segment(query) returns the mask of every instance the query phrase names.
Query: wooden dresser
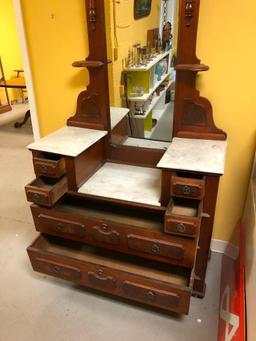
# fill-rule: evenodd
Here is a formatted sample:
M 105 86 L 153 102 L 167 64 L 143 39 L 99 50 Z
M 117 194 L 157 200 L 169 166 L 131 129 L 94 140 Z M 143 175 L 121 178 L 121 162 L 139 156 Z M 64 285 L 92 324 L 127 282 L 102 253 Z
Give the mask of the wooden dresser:
M 145 141 L 128 136 L 127 109 L 110 108 L 108 88 L 108 63 L 106 43 L 104 0 L 85 1 L 90 52 L 88 59 L 72 63 L 76 67 L 86 67 L 90 74 L 90 84 L 78 97 L 76 114 L 67 121 L 67 126 L 28 146 L 32 153 L 36 179 L 26 186 L 27 200 L 32 203 L 31 209 L 36 229 L 41 234 L 27 250 L 34 270 L 75 282 L 94 289 L 142 303 L 170 312 L 188 314 L 191 294 L 203 297 L 205 292 L 205 279 L 210 247 L 219 180 L 224 171 L 226 147 L 226 134 L 214 125 L 211 103 L 200 95 L 195 85 L 197 72 L 209 70 L 195 55 L 199 1 L 180 0 L 179 27 L 173 130 L 173 140 L 169 143 L 154 141 Z

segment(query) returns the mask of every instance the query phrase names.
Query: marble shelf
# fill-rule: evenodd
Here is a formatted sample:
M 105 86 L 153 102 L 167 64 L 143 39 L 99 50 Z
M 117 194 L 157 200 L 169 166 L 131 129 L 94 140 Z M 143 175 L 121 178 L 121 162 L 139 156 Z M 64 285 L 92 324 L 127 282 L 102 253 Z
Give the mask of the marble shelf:
M 31 150 L 41 151 L 75 157 L 87 149 L 109 133 L 106 131 L 74 127 L 70 126 L 66 126 L 52 133 L 29 145 L 27 148 Z
M 88 180 L 79 188 L 78 192 L 80 193 L 127 201 L 156 206 L 161 206 L 160 202 L 161 190 L 161 170 L 157 169 L 127 165 L 112 163 L 107 162 Z
M 118 107 L 110 107 L 111 125 L 111 130 L 113 130 L 116 125 L 129 113 L 130 109 L 126 108 Z
M 227 146 L 227 141 L 206 140 L 198 139 L 177 138 L 173 138 L 172 142 L 160 161 L 157 166 L 158 168 L 173 169 L 183 170 L 207 173 L 219 174 L 223 174 L 224 172 L 225 159 Z

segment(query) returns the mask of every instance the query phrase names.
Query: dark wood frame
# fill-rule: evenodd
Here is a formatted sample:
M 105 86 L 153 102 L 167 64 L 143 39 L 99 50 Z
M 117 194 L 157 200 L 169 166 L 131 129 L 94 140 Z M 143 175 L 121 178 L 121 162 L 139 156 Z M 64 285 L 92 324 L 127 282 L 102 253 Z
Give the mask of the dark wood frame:
M 150 2 L 150 6 L 149 10 L 145 11 L 143 14 L 139 14 L 136 8 L 137 2 L 139 0 L 134 0 L 134 18 L 136 19 L 140 19 L 146 17 L 150 15 L 151 11 L 152 0 L 147 0 Z
M 196 43 L 200 0 L 179 0 L 179 25 L 177 54 L 176 77 L 173 135 L 175 137 L 181 137 L 203 139 L 222 140 L 226 140 L 226 134 L 215 126 L 213 118 L 212 107 L 208 99 L 201 97 L 199 92 L 196 88 L 196 79 L 197 73 L 209 70 L 208 66 L 201 64 L 196 55 Z M 90 83 L 86 91 L 81 92 L 78 97 L 76 114 L 67 121 L 68 125 L 105 130 L 108 130 L 111 136 L 110 121 L 109 94 L 108 81 L 108 65 L 106 39 L 105 21 L 104 2 L 99 0 L 92 0 L 90 1 L 85 1 L 87 16 L 87 21 L 90 53 L 88 59 L 81 61 L 77 61 L 73 63 L 73 67 L 84 67 L 88 68 L 90 76 Z M 128 159 L 131 152 L 135 153 L 140 159 L 143 152 L 138 147 L 120 146 L 123 155 L 127 155 Z M 111 144 L 111 138 L 109 138 L 108 152 L 111 156 L 115 150 L 115 146 Z

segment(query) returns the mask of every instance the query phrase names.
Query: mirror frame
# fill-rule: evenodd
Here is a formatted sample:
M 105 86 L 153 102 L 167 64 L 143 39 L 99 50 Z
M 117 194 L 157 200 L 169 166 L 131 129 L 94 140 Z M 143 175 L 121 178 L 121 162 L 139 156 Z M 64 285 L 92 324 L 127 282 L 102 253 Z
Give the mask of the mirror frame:
M 208 99 L 201 97 L 199 92 L 196 88 L 196 81 L 197 73 L 209 70 L 208 66 L 201 64 L 196 55 L 196 47 L 200 0 L 179 0 L 179 22 L 177 52 L 176 78 L 174 112 L 173 137 L 205 139 L 216 140 L 226 140 L 226 133 L 216 127 L 213 118 L 212 106 Z M 108 65 L 106 40 L 104 0 L 85 0 L 89 46 L 89 55 L 85 60 L 77 61 L 72 64 L 75 67 L 84 67 L 88 68 L 90 77 L 90 83 L 85 91 L 81 92 L 78 97 L 77 104 L 76 114 L 67 121 L 67 125 L 109 131 L 108 136 L 111 136 L 110 121 L 109 89 L 108 84 Z M 107 146 L 107 153 L 110 159 L 122 161 L 141 164 L 141 152 L 133 152 L 136 148 L 147 154 L 150 165 L 154 163 L 164 151 L 158 151 L 150 149 L 125 146 L 113 146 L 110 141 Z M 128 156 L 132 148 L 134 157 Z M 143 164 L 147 164 L 146 160 Z

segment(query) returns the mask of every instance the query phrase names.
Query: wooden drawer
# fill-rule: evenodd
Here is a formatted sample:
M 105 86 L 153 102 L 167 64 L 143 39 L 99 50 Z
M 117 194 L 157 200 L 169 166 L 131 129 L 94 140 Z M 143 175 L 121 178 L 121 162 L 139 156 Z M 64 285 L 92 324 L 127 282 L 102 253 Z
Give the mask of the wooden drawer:
M 199 236 L 200 228 L 202 213 L 202 201 L 200 202 L 196 200 L 185 199 L 177 198 L 173 198 L 170 203 L 166 211 L 165 218 L 165 232 L 167 233 L 195 238 Z
M 51 207 L 66 193 L 68 189 L 67 183 L 67 179 L 65 176 L 58 180 L 53 179 L 41 177 L 36 179 L 27 185 L 25 188 L 27 199 L 28 201 L 36 203 L 40 205 Z
M 28 248 L 28 253 L 34 270 L 43 273 L 69 280 L 104 292 L 136 301 L 171 312 L 175 312 L 181 314 L 188 314 L 190 299 L 193 282 L 193 271 L 186 269 L 139 258 L 132 256 L 128 256 L 75 242 L 71 242 L 60 238 L 41 236 Z
M 33 159 L 34 170 L 37 177 L 44 176 L 50 177 L 53 178 L 59 178 L 65 174 L 66 172 L 65 161 L 64 157 L 58 155 L 52 154 L 41 153 L 37 152 L 38 153 L 34 154 Z
M 171 177 L 171 196 L 181 197 L 202 200 L 205 194 L 205 177 L 200 175 L 196 175 L 196 174 L 189 175 L 189 173 L 181 173 L 179 172 L 177 173 Z
M 44 233 L 78 241 L 122 252 L 128 253 L 163 262 L 180 265 L 186 267 L 192 268 L 194 264 L 197 244 L 196 240 L 175 236 L 171 236 L 164 233 L 164 212 L 145 212 L 144 210 L 124 208 L 109 204 L 85 201 L 67 197 L 60 200 L 52 209 L 48 209 L 32 204 L 31 209 L 37 231 Z

